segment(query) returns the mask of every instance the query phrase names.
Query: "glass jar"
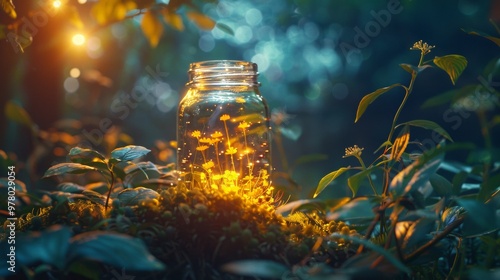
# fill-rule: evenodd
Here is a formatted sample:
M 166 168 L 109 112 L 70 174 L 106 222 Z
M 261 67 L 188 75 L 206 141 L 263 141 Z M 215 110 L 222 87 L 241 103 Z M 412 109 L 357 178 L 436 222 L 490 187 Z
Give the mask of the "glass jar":
M 191 63 L 189 70 L 189 81 L 186 85 L 185 94 L 178 107 L 177 154 L 178 169 L 186 182 L 194 182 L 198 179 L 203 183 L 208 182 L 213 188 L 222 185 L 241 186 L 239 187 L 254 185 L 260 181 L 266 186 L 271 169 L 271 153 L 270 148 L 271 142 L 268 106 L 259 91 L 257 65 L 252 62 L 224 60 L 216 60 Z

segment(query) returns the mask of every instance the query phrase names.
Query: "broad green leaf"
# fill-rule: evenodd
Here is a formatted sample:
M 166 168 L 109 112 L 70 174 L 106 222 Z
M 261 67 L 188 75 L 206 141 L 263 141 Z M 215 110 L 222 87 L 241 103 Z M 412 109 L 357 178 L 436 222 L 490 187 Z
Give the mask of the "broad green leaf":
M 360 172 L 359 172 L 352 176 L 348 178 L 348 185 L 351 190 L 353 194 L 353 197 L 355 197 L 360 187 L 362 182 L 369 177 L 372 171 L 379 167 L 376 166 L 372 166 L 368 168 Z
M 400 245 L 402 249 L 412 249 L 417 245 L 425 243 L 430 232 L 434 231 L 435 227 L 436 220 L 432 218 L 421 218 L 414 222 L 410 222 L 406 221 L 397 223 L 395 231 L 397 239 L 402 241 L 401 245 Z
M 433 97 L 428 99 L 422 104 L 421 108 L 430 108 L 436 106 L 447 104 L 454 103 L 463 98 L 470 95 L 483 90 L 483 86 L 474 84 L 475 85 L 468 85 L 455 89 L 446 92 Z
M 452 182 L 452 187 L 453 191 L 452 194 L 455 195 L 459 195 L 461 191 L 462 187 L 469 175 L 469 173 L 465 171 L 460 171 L 453 177 Z
M 395 140 L 393 145 L 392 146 L 390 160 L 396 161 L 400 161 L 399 160 L 405 151 L 408 145 L 410 139 L 410 135 L 409 126 L 405 125 Z
M 48 169 L 45 173 L 43 177 L 44 178 L 52 176 L 61 175 L 67 173 L 77 174 L 80 173 L 84 173 L 91 170 L 97 170 L 97 168 L 77 163 L 61 163 L 53 166 Z
M 224 32 L 232 36 L 234 36 L 234 30 L 233 32 L 232 28 L 225 24 L 218 22 L 215 26 Z
M 223 271 L 242 276 L 248 276 L 254 278 L 258 278 L 262 277 L 268 279 L 282 279 L 282 276 L 287 272 L 291 270 L 281 263 L 275 261 L 267 260 L 238 260 L 240 261 L 235 261 L 224 264 L 221 268 Z
M 320 194 L 330 183 L 346 171 L 352 169 L 349 167 L 343 167 L 326 175 L 322 178 L 318 184 L 317 188 L 313 196 L 313 198 Z
M 390 183 L 390 189 L 395 197 L 399 197 L 419 188 L 424 186 L 429 180 L 430 176 L 436 172 L 444 158 L 444 152 L 438 147 L 429 152 L 422 155 L 417 160 L 397 174 Z
M 96 261 L 116 267 L 134 271 L 157 271 L 166 269 L 164 264 L 156 259 L 148 250 L 142 240 L 127 235 L 107 232 L 94 231 L 80 234 L 72 238 L 68 250 L 67 261 L 71 262 L 83 259 L 88 259 Z
M 125 168 L 124 167 L 125 177 L 123 181 L 123 184 L 128 187 L 135 187 L 140 185 L 145 180 L 156 178 L 160 178 L 161 174 L 156 165 L 149 161 L 147 162 L 133 163 Z
M 461 206 L 466 210 L 465 219 L 463 225 L 462 231 L 465 237 L 470 237 L 483 235 L 494 231 L 499 228 L 499 222 L 496 216 L 496 210 L 494 204 L 485 204 L 476 200 L 461 198 L 456 199 L 457 203 Z
M 374 153 L 375 154 L 381 149 L 386 147 L 387 146 L 392 146 L 392 143 L 390 141 L 386 141 L 384 142 L 378 147 Z
M 430 177 L 429 181 L 434 191 L 440 196 L 449 196 L 453 194 L 453 187 L 452 183 L 442 176 L 438 174 L 432 174 Z
M 480 36 L 489 40 L 496 44 L 496 45 L 500 47 L 500 38 L 492 36 L 483 32 L 479 31 L 464 29 L 463 30 L 463 31 L 469 34 L 473 35 Z
M 433 61 L 435 65 L 445 71 L 449 76 L 453 84 L 454 85 L 458 78 L 462 73 L 467 66 L 467 62 L 466 58 L 460 55 L 448 55 L 441 57 L 435 57 Z
M 276 208 L 276 214 L 278 214 L 286 217 L 287 215 L 300 210 L 306 210 L 329 209 L 332 211 L 350 201 L 350 198 L 346 197 L 334 199 L 303 199 L 287 203 Z
M 195 12 L 196 11 L 191 11 L 186 13 L 186 16 L 197 25 L 200 29 L 207 30 L 212 30 L 215 26 L 215 22 L 209 17 L 201 13 Z
M 480 191 L 479 191 L 477 199 L 480 201 L 488 201 L 491 197 L 492 195 L 498 191 L 500 184 L 500 173 L 496 173 L 498 174 L 490 175 L 487 179 L 487 180 L 482 182 L 481 184 Z
M 15 19 L 17 16 L 17 12 L 16 14 L 14 3 L 13 5 L 12 0 L 0 0 L 0 2 L 2 9 L 9 17 Z
M 69 228 L 55 225 L 42 232 L 36 232 L 28 233 L 23 235 L 19 232 L 16 238 L 14 255 L 15 254 L 16 271 L 21 270 L 21 266 L 28 266 L 42 264 L 51 265 L 62 270 L 66 265 L 66 256 L 69 246 L 69 242 L 72 232 Z M 0 242 L 0 250 L 6 254 L 10 253 L 10 246 L 14 245 L 7 242 Z M 3 261 L 0 264 L 0 275 L 5 275 L 5 273 L 12 273 L 7 270 L 9 262 Z
M 336 233 L 332 233 L 332 237 L 336 238 L 340 238 L 351 241 L 354 243 L 360 244 L 382 256 L 400 270 L 408 274 L 411 273 L 411 270 L 389 251 L 377 245 L 369 240 L 364 239 L 356 236 L 347 235 Z
M 154 199 L 158 199 L 160 195 L 155 191 L 153 190 L 142 187 L 136 187 L 138 188 L 130 189 L 126 189 L 120 192 L 117 197 L 122 205 L 125 206 L 134 206 L 139 205 L 143 202 L 145 202 Z
M 374 101 L 381 95 L 395 87 L 401 86 L 401 84 L 397 83 L 399 84 L 394 84 L 390 86 L 381 88 L 363 97 L 358 106 L 356 116 L 355 122 L 357 122 L 364 113 L 370 104 Z
M 141 28 L 144 34 L 153 48 L 157 46 L 163 33 L 163 25 L 162 23 L 153 11 L 149 10 L 143 15 L 143 17 L 141 23 Z
M 97 151 L 90 149 L 78 147 L 73 147 L 70 151 L 68 155 L 71 161 L 76 163 L 80 163 L 84 164 L 85 163 L 99 161 L 104 162 L 105 158 L 104 156 Z
M 151 151 L 150 150 L 141 146 L 129 145 L 124 147 L 118 148 L 116 149 L 111 152 L 111 159 L 115 160 L 116 161 L 128 161 L 136 159 L 145 155 L 149 153 Z
M 355 220 L 357 221 L 362 220 L 371 220 L 376 216 L 372 209 L 378 204 L 365 197 L 358 197 L 328 213 L 327 216 L 327 220 L 344 220 L 342 221 Z
M 164 21 L 175 29 L 179 31 L 183 31 L 184 29 L 184 25 L 182 19 L 182 17 L 174 12 L 167 8 L 161 10 L 163 17 Z
M 86 188 L 82 186 L 71 182 L 64 182 L 59 184 L 58 184 L 57 188 L 61 191 L 63 192 L 72 193 L 82 193 L 85 189 Z
M 413 65 L 407 64 L 400 64 L 400 68 L 401 66 L 403 69 L 411 74 L 415 73 L 417 74 L 423 71 L 428 68 L 432 67 L 432 66 L 427 64 L 418 67 Z
M 411 126 L 420 127 L 426 129 L 431 130 L 439 134 L 449 141 L 453 142 L 453 140 L 451 137 L 441 126 L 434 122 L 426 120 L 414 120 L 403 123 L 402 123 L 396 126 L 397 127 L 404 125 L 407 126 Z
M 12 101 L 8 101 L 6 105 L 5 106 L 5 114 L 7 118 L 22 125 L 24 125 L 32 129 L 33 129 L 34 125 L 34 123 L 26 110 Z

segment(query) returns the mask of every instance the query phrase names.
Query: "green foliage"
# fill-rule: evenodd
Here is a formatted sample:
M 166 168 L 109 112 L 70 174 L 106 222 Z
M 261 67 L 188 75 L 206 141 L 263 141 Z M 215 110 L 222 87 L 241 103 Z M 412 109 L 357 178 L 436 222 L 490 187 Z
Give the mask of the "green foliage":
M 34 233 L 28 234 L 18 237 L 16 249 L 16 264 L 20 267 L 38 266 L 41 264 L 54 266 L 57 270 L 54 273 L 63 275 L 71 272 L 71 268 L 76 263 L 88 260 L 110 265 L 118 268 L 125 267 L 129 270 L 138 271 L 155 271 L 162 270 L 166 267 L 151 255 L 140 239 L 130 237 L 126 235 L 96 231 L 92 231 L 72 236 L 72 232 L 69 228 L 60 226 L 54 226 L 49 228 L 41 233 Z M 3 276 L 7 276 L 11 273 L 8 269 L 8 264 L 4 261 L 1 266 Z M 8 251 L 8 244 L 4 241 L 0 246 L 4 251 Z
M 467 65 L 467 60 L 459 55 L 445 55 L 429 61 L 423 59 L 435 47 L 419 41 L 410 49 L 421 51 L 418 65 L 400 64 L 401 68 L 412 75 L 408 86 L 397 83 L 377 90 L 364 96 L 358 106 L 355 122 L 365 113 L 367 109 L 378 97 L 396 87 L 402 87 L 406 94 L 394 116 L 387 139 L 375 153 L 382 152 L 371 164 L 365 165 L 362 156 L 362 148 L 355 146 L 346 148 L 345 157 L 355 157 L 360 166 L 343 167 L 328 174 L 320 181 L 314 195 L 315 198 L 335 180 L 337 186 L 344 184 L 353 192 L 353 198 L 325 198 L 339 202 L 336 206 L 328 207 L 318 199 L 289 203 L 292 207 L 281 206 L 283 210 L 300 209 L 310 206 L 326 211 L 327 219 L 348 221 L 365 237 L 349 236 L 344 238 L 360 245 L 356 255 L 345 262 L 343 268 L 363 270 L 367 268 L 396 277 L 402 277 L 402 273 L 413 278 L 430 277 L 460 277 L 465 269 L 466 250 L 463 242 L 490 235 L 497 241 L 499 225 L 496 213 L 500 207 L 498 200 L 498 169 L 491 164 L 499 162 L 489 131 L 495 121 L 487 121 L 485 112 L 498 105 L 482 103 L 467 107 L 471 111 L 476 111 L 481 123 L 486 149 L 478 149 L 475 145 L 460 143 L 445 144 L 445 140 L 453 142 L 451 135 L 442 127 L 433 121 L 417 119 L 398 123 L 399 117 L 413 90 L 413 86 L 419 73 L 431 67 L 430 61 L 447 73 L 454 86 Z M 498 96 L 495 90 L 484 83 L 477 85 L 464 87 L 433 98 L 423 105 L 430 106 L 440 105 L 451 101 L 456 104 L 468 104 L 463 98 L 471 98 L 480 92 Z M 411 140 L 410 127 L 417 127 L 429 130 L 443 139 L 436 146 L 418 153 L 408 153 L 409 147 L 417 143 Z M 474 163 L 475 167 L 447 163 L 445 157 L 446 153 L 453 150 L 470 151 L 469 162 Z M 472 176 L 481 182 L 473 192 L 464 188 Z M 443 166 L 448 166 L 455 174 L 451 177 L 438 174 Z M 446 262 L 447 268 L 439 269 L 434 265 L 440 256 Z M 368 185 L 372 188 L 372 195 L 358 194 L 362 187 Z M 341 174 L 349 170 L 361 170 L 354 175 L 348 174 L 346 181 Z M 450 248 L 455 249 L 453 257 L 449 257 Z M 394 138 L 396 130 L 400 131 Z M 449 243 L 456 240 L 455 245 Z M 383 179 L 375 181 L 377 177 Z M 496 71 L 494 66 L 491 71 Z

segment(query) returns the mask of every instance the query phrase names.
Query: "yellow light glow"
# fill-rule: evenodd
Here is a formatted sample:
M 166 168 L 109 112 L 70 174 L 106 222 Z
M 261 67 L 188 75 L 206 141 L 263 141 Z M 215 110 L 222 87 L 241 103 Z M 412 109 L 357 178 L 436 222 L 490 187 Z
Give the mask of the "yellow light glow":
M 82 34 L 76 34 L 72 37 L 72 41 L 74 45 L 80 46 L 84 44 L 86 40 L 85 36 Z
M 81 73 L 79 69 L 77 68 L 72 68 L 69 73 L 71 77 L 76 78 L 78 78 L 79 77 Z
M 80 4 L 84 4 L 88 1 L 86 0 L 78 0 L 78 3 Z
M 53 7 L 58 8 L 60 8 L 62 6 L 62 2 L 58 0 L 56 0 L 52 2 Z

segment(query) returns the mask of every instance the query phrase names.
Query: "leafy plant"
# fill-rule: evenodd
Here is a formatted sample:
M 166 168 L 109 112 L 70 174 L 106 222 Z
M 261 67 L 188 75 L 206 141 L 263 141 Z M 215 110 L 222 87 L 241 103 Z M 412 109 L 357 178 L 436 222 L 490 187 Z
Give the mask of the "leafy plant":
M 428 120 L 412 120 L 399 123 L 399 116 L 412 93 L 415 80 L 420 73 L 432 67 L 431 63 L 446 72 L 454 85 L 467 65 L 467 59 L 456 54 L 439 57 L 429 60 L 424 60 L 434 47 L 418 40 L 410 50 L 421 51 L 418 65 L 400 64 L 411 76 L 408 86 L 397 83 L 377 90 L 363 97 L 358 106 L 355 122 L 359 121 L 370 105 L 381 95 L 398 88 L 404 89 L 404 97 L 392 121 L 387 139 L 377 151 L 382 149 L 382 153 L 369 165 L 365 164 L 362 158 L 363 147 L 354 146 L 346 149 L 345 157 L 355 157 L 359 163 L 358 167 L 343 167 L 328 174 L 319 182 L 314 196 L 319 195 L 332 181 L 344 178 L 343 174 L 353 170 L 359 170 L 356 174 L 349 176 L 346 182 L 354 195 L 350 200 L 337 199 L 333 205 L 329 205 L 328 218 L 334 220 L 339 219 L 349 221 L 357 226 L 358 231 L 364 232 L 364 239 L 346 238 L 360 245 L 356 256 L 344 264 L 344 268 L 358 268 L 367 267 L 394 274 L 403 273 L 416 277 L 418 269 L 407 269 L 419 265 L 428 269 L 426 275 L 442 275 L 442 277 L 454 277 L 460 275 L 465 265 L 463 243 L 465 238 L 474 238 L 491 234 L 495 239 L 500 225 L 494 214 L 499 205 L 495 202 L 498 198 L 494 185 L 498 186 L 498 170 L 491 165 L 491 161 L 480 170 L 482 181 L 479 189 L 471 195 L 462 187 L 469 174 L 459 171 L 451 181 L 436 173 L 446 164 L 445 157 L 446 152 L 458 149 L 473 151 L 474 145 L 457 143 L 445 144 L 444 139 L 453 142 L 452 136 L 436 123 Z M 443 138 L 437 146 L 420 154 L 409 153 L 409 146 L 417 143 L 411 141 L 410 127 L 429 129 Z M 456 240 L 454 258 L 447 259 L 447 269 L 438 271 L 435 265 L 440 257 L 445 259 L 451 240 Z M 366 197 L 358 196 L 358 191 L 367 180 L 373 194 Z M 492 146 L 488 134 L 484 134 L 488 148 Z M 305 207 L 312 202 L 308 200 L 302 202 L 299 207 Z M 373 180 L 375 174 L 383 179 L 379 181 Z M 492 154 L 490 148 L 486 154 Z M 398 136 L 394 136 L 399 129 Z
M 94 150 L 76 147 L 71 149 L 68 156 L 72 163 L 62 163 L 54 165 L 47 170 L 44 177 L 48 177 L 70 173 L 76 174 L 91 171 L 97 171 L 102 174 L 108 183 L 108 191 L 104 208 L 108 208 L 110 196 L 114 186 L 116 178 L 120 177 L 124 180 L 130 180 L 140 172 L 146 179 L 150 179 L 147 171 L 155 170 L 155 166 L 149 163 L 137 165 L 131 161 L 145 155 L 150 152 L 150 150 L 140 146 L 129 145 L 124 147 L 113 150 L 109 159 L 107 159 L 100 153 Z

